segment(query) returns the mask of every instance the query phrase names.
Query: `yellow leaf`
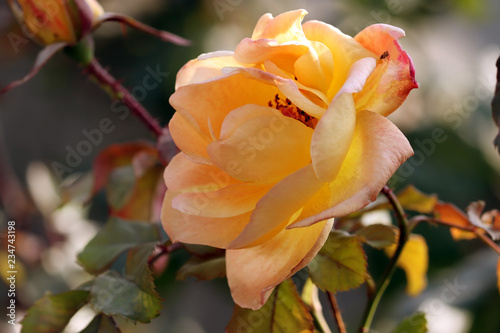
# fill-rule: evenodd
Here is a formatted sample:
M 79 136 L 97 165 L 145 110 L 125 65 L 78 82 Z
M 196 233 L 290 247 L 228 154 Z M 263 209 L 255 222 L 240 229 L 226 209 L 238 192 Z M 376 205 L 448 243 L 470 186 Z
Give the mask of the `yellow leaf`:
M 425 289 L 427 285 L 426 273 L 428 268 L 428 248 L 426 243 L 424 237 L 415 234 L 411 234 L 409 239 L 405 245 L 397 264 L 397 266 L 401 268 L 405 271 L 407 279 L 407 286 L 406 290 L 409 295 L 414 296 L 418 295 L 421 291 Z M 392 256 L 396 249 L 396 243 L 386 248 L 387 255 Z
M 412 184 L 397 194 L 397 196 L 401 204 L 405 209 L 415 211 L 421 213 L 432 213 L 438 201 L 437 195 L 433 194 L 433 195 L 426 194 L 416 189 Z

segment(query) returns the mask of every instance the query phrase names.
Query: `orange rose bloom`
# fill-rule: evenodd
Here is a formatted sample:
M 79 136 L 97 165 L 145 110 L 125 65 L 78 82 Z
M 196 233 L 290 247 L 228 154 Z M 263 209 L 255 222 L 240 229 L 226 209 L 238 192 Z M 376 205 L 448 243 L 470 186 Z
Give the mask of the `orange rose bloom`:
M 296 10 L 273 17 L 269 14 L 262 16 L 251 37 L 241 41 L 234 52 L 224 51 L 205 54 L 187 63 L 177 74 L 176 91 L 169 100 L 176 111 L 169 125 L 173 139 L 181 151 L 165 169 L 165 181 L 168 188 L 162 211 L 163 226 L 173 241 L 208 245 L 226 249 L 227 277 L 234 301 L 242 307 L 257 309 L 263 305 L 275 286 L 305 266 L 319 251 L 332 227 L 334 217 L 354 212 L 375 199 L 383 186 L 395 171 L 413 152 L 405 136 L 385 117 L 398 108 L 412 89 L 417 87 L 411 60 L 396 41 L 405 34 L 401 29 L 383 24 L 372 25 L 351 39 L 332 26 L 318 21 L 301 22 L 307 11 Z

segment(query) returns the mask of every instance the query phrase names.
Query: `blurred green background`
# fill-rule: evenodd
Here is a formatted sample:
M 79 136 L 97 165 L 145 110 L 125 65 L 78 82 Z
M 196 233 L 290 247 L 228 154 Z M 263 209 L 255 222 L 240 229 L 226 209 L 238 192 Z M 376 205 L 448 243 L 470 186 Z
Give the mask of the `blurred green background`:
M 293 0 L 275 2 L 260 0 L 110 0 L 101 2 L 106 10 L 129 14 L 157 28 L 173 32 L 191 40 L 192 46 L 184 47 L 163 43 L 152 37 L 130 30 L 125 38 L 118 25 L 106 24 L 95 33 L 97 58 L 127 87 L 133 88 L 141 85 L 149 67 L 170 73 L 157 88 L 147 92 L 142 103 L 165 126 L 173 112 L 167 100 L 174 89 L 175 74 L 184 63 L 202 53 L 219 50 L 233 50 L 241 39 L 250 35 L 259 17 L 268 11 L 274 15 L 293 9 L 306 8 L 309 13 L 304 20 L 317 19 L 331 24 L 352 36 L 370 24 L 385 23 L 402 27 L 408 36 L 400 42 L 413 59 L 420 88 L 412 92 L 403 106 L 390 117 L 407 135 L 416 153 L 398 172 L 391 183 L 397 190 L 410 183 L 426 193 L 437 193 L 442 200 L 452 202 L 463 209 L 473 200 L 485 200 L 487 209 L 500 208 L 500 159 L 492 143 L 497 130 L 491 118 L 490 104 L 495 84 L 495 62 L 500 54 L 500 1 L 494 0 Z M 46 291 L 61 292 L 74 287 L 89 277 L 75 264 L 75 255 L 96 232 L 106 216 L 105 204 L 97 199 L 88 210 L 77 207 L 58 210 L 57 179 L 49 177 L 52 162 L 64 163 L 68 147 L 74 147 L 84 138 L 82 131 L 97 128 L 100 120 L 107 116 L 117 128 L 73 169 L 75 173 L 89 171 L 93 159 L 101 149 L 113 143 L 153 139 L 146 128 L 131 115 L 121 120 L 113 110 L 108 96 L 82 75 L 81 69 L 60 53 L 30 82 L 0 97 L 0 145 L 5 154 L 2 158 L 3 168 L 10 164 L 21 185 L 29 190 L 41 214 L 26 211 L 20 196 L 13 192 L 3 193 L 0 209 L 0 227 L 5 231 L 7 218 L 15 214 L 20 217 L 21 228 L 27 232 L 18 239 L 18 253 L 24 267 L 24 278 L 19 283 L 18 298 L 23 307 L 29 306 Z M 399 319 L 419 309 L 428 312 L 430 333 L 500 332 L 500 300 L 495 273 L 497 256 L 477 241 L 454 243 L 445 228 L 422 226 L 417 229 L 428 241 L 430 258 L 429 287 L 420 297 L 410 298 L 404 294 L 404 275 L 399 271 L 382 303 L 373 332 L 387 332 Z M 162 315 L 147 326 L 123 324 L 124 332 L 208 333 L 222 332 L 232 313 L 233 304 L 225 281 L 197 282 L 174 282 L 173 273 L 186 258 L 181 254 L 172 258 L 171 269 L 157 280 L 158 288 L 166 303 Z M 0 5 L 0 87 L 28 73 L 40 47 L 32 42 L 12 46 L 8 33 L 21 33 L 3 1 Z M 354 333 L 360 318 L 364 287 L 351 292 L 339 294 L 339 301 L 349 328 Z M 386 261 L 381 253 L 370 252 L 370 267 L 377 272 Z M 6 283 L 0 282 L 0 298 L 3 307 L 6 302 Z M 443 140 L 435 141 L 432 134 L 437 129 L 444 131 Z M 10 330 L 4 317 L 0 322 L 0 332 Z M 76 332 L 79 323 L 75 320 L 66 332 Z M 14 180 L 2 178 L 4 190 Z M 88 312 L 82 311 L 80 321 L 84 322 Z

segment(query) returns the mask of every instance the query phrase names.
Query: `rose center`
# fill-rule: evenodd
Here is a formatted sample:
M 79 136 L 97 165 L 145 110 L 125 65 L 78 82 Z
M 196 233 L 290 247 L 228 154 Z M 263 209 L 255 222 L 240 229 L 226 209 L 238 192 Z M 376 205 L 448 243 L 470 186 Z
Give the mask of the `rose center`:
M 284 99 L 280 98 L 279 94 L 276 94 L 274 100 L 270 100 L 268 103 L 269 107 L 272 107 L 280 111 L 284 116 L 292 118 L 298 120 L 303 123 L 307 126 L 314 129 L 318 121 L 318 119 L 309 115 L 291 102 L 288 98 Z

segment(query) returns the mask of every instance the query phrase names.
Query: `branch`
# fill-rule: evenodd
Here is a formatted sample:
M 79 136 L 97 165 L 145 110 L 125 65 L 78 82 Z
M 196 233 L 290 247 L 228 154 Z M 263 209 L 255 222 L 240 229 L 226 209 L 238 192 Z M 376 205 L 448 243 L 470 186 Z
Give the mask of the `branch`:
M 156 119 L 152 117 L 149 113 L 133 96 L 126 88 L 122 86 L 120 82 L 110 75 L 107 70 L 103 68 L 94 57 L 85 68 L 85 72 L 92 78 L 114 99 L 116 99 L 124 103 L 158 138 L 162 133 L 162 128 Z
M 361 327 L 360 332 L 364 333 L 368 333 L 375 313 L 379 303 L 384 293 L 388 286 L 397 266 L 396 265 L 407 241 L 409 236 L 409 229 L 408 227 L 409 223 L 404 210 L 399 201 L 392 191 L 388 186 L 384 186 L 381 192 L 388 200 L 396 214 L 398 222 L 399 232 L 399 238 L 396 250 L 390 261 L 388 266 L 384 272 L 378 285 L 373 298 L 369 299 L 367 307 Z
M 153 265 L 158 259 L 165 255 L 167 255 L 173 252 L 183 248 L 185 246 L 181 243 L 176 243 L 168 246 L 164 245 L 159 246 L 160 250 L 160 252 L 153 256 L 149 258 L 148 263 L 149 265 Z
M 327 293 L 330 304 L 331 305 L 332 313 L 336 321 L 337 326 L 339 331 L 339 333 L 347 333 L 347 331 L 343 320 L 342 315 L 340 310 L 335 296 L 332 292 L 328 291 Z
M 500 246 L 497 244 L 489 237 L 485 234 L 483 229 L 480 228 L 473 225 L 465 226 L 456 225 L 452 223 L 438 219 L 430 217 L 424 216 L 417 216 L 412 219 L 412 223 L 415 227 L 418 223 L 423 222 L 433 223 L 470 232 L 474 233 L 478 237 L 487 245 L 500 255 Z

